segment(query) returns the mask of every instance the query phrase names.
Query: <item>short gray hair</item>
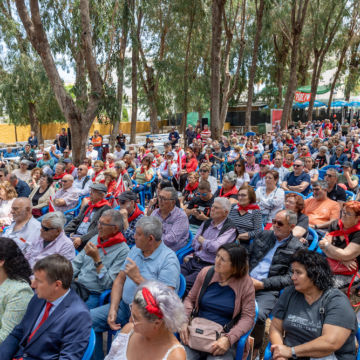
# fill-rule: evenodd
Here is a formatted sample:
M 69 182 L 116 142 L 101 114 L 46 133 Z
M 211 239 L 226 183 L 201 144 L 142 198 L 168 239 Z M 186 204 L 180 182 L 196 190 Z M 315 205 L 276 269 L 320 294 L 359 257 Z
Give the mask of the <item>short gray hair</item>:
M 57 166 L 61 166 L 63 171 L 64 171 L 66 167 L 65 163 L 60 162 L 62 163 L 58 163 L 54 166 L 56 167 Z
M 42 221 L 50 220 L 51 226 L 51 227 L 55 228 L 59 228 L 63 229 L 66 223 L 66 219 L 64 214 L 63 213 L 59 211 L 54 211 L 56 212 L 50 212 L 44 215 Z
M 319 151 L 323 151 L 322 150 L 326 152 L 328 151 L 328 148 L 325 146 L 321 146 L 319 149 Z
M 184 306 L 180 299 L 173 289 L 170 288 L 166 285 L 157 281 L 152 280 L 148 280 L 143 282 L 140 286 L 136 288 L 133 303 L 137 305 L 143 317 L 149 322 L 154 322 L 160 318 L 154 314 L 150 313 L 146 310 L 147 302 L 144 298 L 142 291 L 144 287 L 150 292 L 161 312 L 163 316 L 162 318 L 166 328 L 170 330 L 173 333 L 179 331 L 183 323 L 185 323 L 186 319 Z
M 296 158 L 298 159 L 294 160 L 294 164 L 297 160 L 298 161 L 302 163 L 302 166 L 305 166 L 305 164 L 303 160 L 300 159 L 302 158 Z
M 344 151 L 344 147 L 340 145 L 336 146 L 336 149 L 340 148 L 342 152 Z
M 115 162 L 115 166 L 119 166 L 122 170 L 124 170 L 126 166 L 125 162 L 121 160 Z
M 109 153 L 105 155 L 108 156 L 112 159 L 114 159 L 114 154 L 113 153 Z
M 282 210 L 284 209 L 277 211 L 277 215 L 280 212 L 284 211 L 285 213 L 285 217 L 287 221 L 288 221 L 290 225 L 297 225 L 298 218 L 296 213 L 294 211 L 290 210 Z
M 174 201 L 177 201 L 178 200 L 178 196 L 177 192 L 174 188 L 170 187 L 164 187 L 166 188 L 162 189 L 162 191 L 166 191 L 171 193 L 171 196 Z
M 225 175 L 224 174 L 223 179 L 225 179 L 234 185 L 236 184 L 237 180 L 237 176 L 234 172 L 234 174 L 230 173 Z
M 231 204 L 230 200 L 224 197 L 216 197 L 214 200 L 214 204 L 215 202 L 219 203 L 219 204 L 223 210 L 228 212 L 229 213 L 231 209 Z
M 157 241 L 161 241 L 163 233 L 163 226 L 160 220 L 157 218 L 153 216 L 149 216 L 145 217 L 142 217 L 136 224 L 136 228 L 141 228 L 143 233 L 145 237 L 154 236 L 155 240 Z
M 327 171 L 329 171 L 333 172 L 335 177 L 338 178 L 339 176 L 339 172 L 334 168 L 328 168 Z
M 318 180 L 320 181 L 315 181 L 312 185 L 313 188 L 318 186 L 322 189 L 324 190 L 325 188 L 326 190 L 330 187 L 329 186 L 327 182 L 323 180 Z
M 109 210 L 104 211 L 101 216 L 102 217 L 111 217 L 111 223 L 112 225 L 116 225 L 118 227 L 119 231 L 123 231 L 124 227 L 124 219 L 122 215 L 119 211 L 113 209 L 109 209 Z

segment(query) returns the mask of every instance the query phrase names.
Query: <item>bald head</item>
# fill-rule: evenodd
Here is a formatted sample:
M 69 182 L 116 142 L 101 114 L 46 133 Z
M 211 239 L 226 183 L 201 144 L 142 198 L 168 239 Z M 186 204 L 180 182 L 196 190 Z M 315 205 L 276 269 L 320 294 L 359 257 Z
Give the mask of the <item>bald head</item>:
M 62 183 L 63 188 L 66 189 L 70 188 L 72 186 L 74 179 L 75 178 L 71 175 L 67 174 L 68 175 L 65 175 L 61 181 Z
M 11 213 L 13 217 L 13 220 L 17 223 L 26 223 L 31 219 L 32 215 L 32 204 L 31 199 L 23 197 L 19 197 L 21 198 L 16 198 L 13 203 L 11 209 Z

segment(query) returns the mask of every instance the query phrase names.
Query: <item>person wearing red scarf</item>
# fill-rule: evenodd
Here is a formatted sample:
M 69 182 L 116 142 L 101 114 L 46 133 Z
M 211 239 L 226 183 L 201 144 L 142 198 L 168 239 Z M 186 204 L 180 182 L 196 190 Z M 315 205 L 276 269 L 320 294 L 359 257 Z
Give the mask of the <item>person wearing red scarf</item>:
M 66 235 L 70 237 L 73 241 L 73 245 L 77 251 L 81 251 L 90 239 L 98 233 L 98 222 L 104 211 L 112 209 L 105 197 L 108 190 L 104 184 L 97 184 L 99 183 L 90 185 L 90 192 L 89 196 L 90 200 L 87 205 L 85 205 L 78 216 L 69 222 L 64 229 Z
M 183 194 L 182 204 L 190 201 L 195 195 L 195 194 L 197 191 L 199 183 L 199 178 L 197 173 L 195 172 L 191 173 L 193 174 L 189 174 L 188 179 L 188 183 L 185 188 Z
M 58 163 L 55 167 L 55 173 L 53 177 L 54 183 L 58 182 L 60 180 L 66 175 L 65 170 L 65 164 L 61 163 Z
M 101 293 L 107 289 L 112 287 L 115 278 L 114 274 L 118 274 L 124 263 L 129 252 L 129 248 L 122 233 L 123 229 L 123 221 L 122 217 L 117 210 L 110 209 L 104 212 L 98 221 L 98 234 L 96 234 L 89 240 L 84 249 L 87 256 L 79 256 L 75 259 L 73 264 L 74 274 L 77 278 L 76 282 L 80 284 L 91 292 L 87 300 L 85 301 L 90 309 L 97 307 Z
M 319 243 L 319 246 L 327 257 L 335 260 L 342 261 L 344 265 L 349 266 L 354 269 L 360 264 L 360 203 L 356 201 L 350 201 L 346 203 L 345 202 L 342 213 L 342 219 L 334 221 L 331 223 L 328 231 L 324 237 Z M 357 259 L 357 266 L 355 263 L 354 259 Z
M 231 203 L 237 203 L 237 197 L 238 191 L 236 188 L 237 176 L 234 174 L 227 174 L 223 176 L 223 184 L 222 188 L 217 190 L 214 195 L 214 198 L 219 197 L 224 197 L 229 199 Z
M 196 171 L 198 164 L 198 162 L 191 148 L 187 148 L 185 154 L 185 161 L 182 161 L 182 169 L 180 173 L 179 183 L 174 183 L 175 189 L 182 192 L 186 184 L 186 182 L 190 173 Z
M 309 149 L 306 145 L 302 145 L 300 151 L 301 149 L 301 151 L 298 157 L 300 158 L 305 157 L 311 157 L 311 155 L 309 151 Z
M 143 211 L 139 209 L 138 205 L 136 204 L 137 196 L 131 191 L 126 191 L 121 193 L 118 198 L 118 202 L 120 206 L 120 212 L 124 219 L 124 235 L 126 239 L 128 245 L 132 245 L 135 244 L 134 233 L 135 235 L 135 229 L 137 221 L 141 219 L 144 215 Z
M 66 168 L 65 169 L 65 173 L 71 175 L 75 178 L 77 175 L 77 169 L 72 163 L 70 159 L 64 159 L 63 163 L 64 163 Z
M 94 163 L 94 174 L 92 178 L 92 182 L 99 182 L 104 179 L 104 174 L 103 176 L 104 168 L 104 164 L 102 161 L 96 160 Z

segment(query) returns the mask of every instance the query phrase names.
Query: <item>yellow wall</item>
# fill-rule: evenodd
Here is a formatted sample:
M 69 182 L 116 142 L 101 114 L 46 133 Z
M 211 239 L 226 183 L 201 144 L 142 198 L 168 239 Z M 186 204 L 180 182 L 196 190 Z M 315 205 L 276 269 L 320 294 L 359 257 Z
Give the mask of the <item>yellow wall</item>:
M 65 127 L 65 128 L 69 127 L 67 123 L 54 123 L 50 124 L 41 126 L 42 133 L 44 140 L 48 140 L 55 139 L 55 136 L 61 132 L 61 128 Z M 15 143 L 16 140 L 15 135 L 15 126 L 12 124 L 0 124 L 0 142 L 8 144 L 9 143 Z M 17 141 L 22 142 L 26 141 L 30 135 L 30 125 L 25 126 L 16 126 L 17 136 Z M 106 135 L 110 134 L 110 125 L 95 123 L 91 127 L 90 134 L 93 134 L 94 130 L 99 130 L 101 135 Z M 136 131 L 138 133 L 150 132 L 150 122 L 137 122 Z M 131 128 L 131 122 L 125 123 L 120 123 L 120 129 L 122 129 L 125 134 L 130 134 Z M 167 126 L 167 121 L 163 120 L 163 126 Z M 158 122 L 159 130 L 161 127 L 161 121 Z

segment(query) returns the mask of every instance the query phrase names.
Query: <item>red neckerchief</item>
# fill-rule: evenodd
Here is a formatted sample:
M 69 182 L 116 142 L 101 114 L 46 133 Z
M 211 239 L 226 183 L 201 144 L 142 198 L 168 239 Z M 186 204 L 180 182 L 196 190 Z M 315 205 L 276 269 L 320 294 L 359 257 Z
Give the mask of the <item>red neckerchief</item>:
M 266 173 L 262 174 L 263 173 L 259 172 L 260 179 L 261 179 L 266 176 Z
M 57 180 L 62 179 L 66 174 L 67 173 L 64 173 L 59 175 L 55 174 L 53 178 L 55 180 Z
M 232 195 L 237 195 L 238 189 L 237 191 L 235 184 L 232 189 L 228 192 L 226 194 L 222 194 L 223 190 L 223 188 L 220 189 L 219 196 L 222 197 L 230 197 Z
M 168 170 L 167 169 L 168 164 L 166 160 L 164 161 L 166 161 L 165 165 L 164 170 Z M 171 164 L 175 163 L 173 161 L 172 160 Z
M 154 156 L 156 157 L 157 158 L 158 158 L 162 155 L 158 154 Z
M 179 152 L 183 149 L 179 148 L 178 150 L 174 150 L 179 154 Z
M 113 168 L 115 165 L 115 163 L 113 162 L 111 163 L 109 163 L 109 168 Z
M 144 173 L 143 167 L 141 167 L 141 169 L 140 174 Z M 149 166 L 147 169 L 148 172 L 149 168 Z M 150 167 L 151 169 L 151 166 Z
M 121 173 L 122 177 L 126 172 L 127 174 L 127 170 L 125 168 Z
M 215 156 L 212 154 L 210 154 L 209 157 L 209 159 Z
M 88 170 L 93 168 L 92 167 L 92 166 L 88 166 Z
M 71 168 L 69 172 L 68 172 L 66 169 L 65 174 L 70 174 L 71 175 L 75 168 L 76 167 L 72 164 Z
M 304 156 L 300 154 L 301 157 L 311 157 L 311 155 L 309 151 L 305 156 Z
M 293 166 L 293 162 L 289 165 L 285 162 L 284 161 L 283 166 L 286 168 L 291 168 L 289 167 Z
M 135 210 L 131 217 L 128 218 L 128 223 L 132 222 L 135 219 L 141 214 L 144 214 L 143 211 L 140 210 L 136 204 L 135 206 Z
M 340 230 L 337 230 L 333 231 L 327 235 L 334 236 L 344 236 L 345 240 L 347 245 L 349 245 L 349 240 L 348 235 L 357 231 L 360 231 L 360 223 L 357 224 L 349 229 L 345 230 L 344 229 L 343 224 L 341 218 L 338 223 L 338 225 L 340 228 Z
M 238 206 L 238 211 L 243 210 L 247 213 L 249 209 L 250 210 L 256 210 L 256 209 L 260 210 L 259 206 L 254 204 L 250 204 L 244 207 L 242 207 L 239 203 Z
M 192 187 L 189 182 L 188 184 L 187 184 L 185 188 L 185 190 L 189 191 L 191 193 L 198 188 L 198 186 L 199 182 L 196 182 Z
M 118 234 L 116 234 L 113 238 L 109 238 L 108 240 L 103 243 L 102 244 L 99 235 L 97 239 L 98 245 L 95 246 L 98 248 L 102 248 L 104 252 L 105 256 L 107 254 L 104 248 L 113 246 L 114 245 L 123 242 L 127 243 L 125 238 L 120 231 Z
M 89 207 L 88 208 L 85 212 L 84 216 L 86 216 L 90 211 L 90 213 L 92 212 L 94 208 L 98 208 L 102 207 L 106 205 L 110 205 L 106 199 L 103 199 L 101 200 L 95 204 L 93 204 L 90 202 L 88 203 Z
M 94 177 L 92 179 L 93 183 L 95 181 L 97 176 L 105 170 L 100 170 L 99 172 L 95 172 Z

